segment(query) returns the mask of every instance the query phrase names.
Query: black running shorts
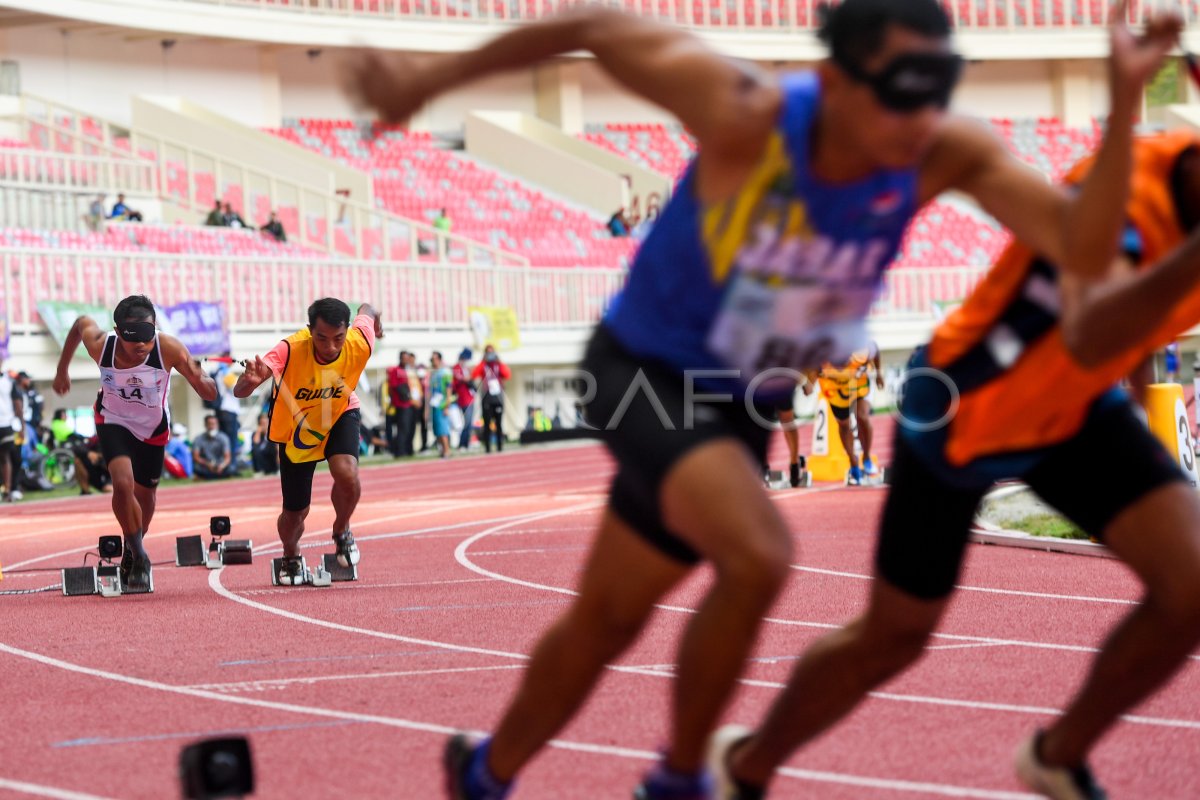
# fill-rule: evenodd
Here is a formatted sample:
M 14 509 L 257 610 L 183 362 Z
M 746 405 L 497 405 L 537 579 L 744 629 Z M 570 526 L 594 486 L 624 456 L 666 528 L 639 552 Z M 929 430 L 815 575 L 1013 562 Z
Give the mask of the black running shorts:
M 610 508 L 652 546 L 669 557 L 687 565 L 696 563 L 702 558 L 694 548 L 665 526 L 659 501 L 661 485 L 673 466 L 690 451 L 713 440 L 733 438 L 745 444 L 756 464 L 764 460 L 772 428 L 755 422 L 740 397 L 725 403 L 695 403 L 689 423 L 685 412 L 685 375 L 660 362 L 641 359 L 628 352 L 603 325 L 598 327 L 587 349 L 582 368 L 595 379 L 595 396 L 584 408 L 588 423 L 601 431 L 601 435 L 619 465 L 609 496 Z M 758 410 L 766 420 L 772 419 L 769 407 Z
M 1011 475 L 1027 483 L 1036 493 L 1090 535 L 1102 540 L 1111 521 L 1127 508 L 1157 488 L 1186 479 L 1173 458 L 1137 417 L 1126 401 L 1095 409 L 1079 433 L 1064 443 L 1045 449 L 1043 457 L 1022 474 Z M 883 514 L 876 558 L 877 573 L 896 587 L 916 597 L 930 600 L 948 597 L 956 583 L 969 533 L 979 502 L 990 487 L 989 482 L 953 485 L 931 469 L 901 434 L 897 434 L 891 467 L 891 486 Z
M 153 489 L 157 487 L 162 475 L 165 451 L 165 446 L 152 445 L 142 441 L 126 428 L 116 424 L 103 424 L 96 426 L 101 452 L 110 470 L 114 460 L 122 457 L 130 459 L 135 483 L 144 487 Z
M 298 463 L 290 461 L 283 446 L 279 446 L 279 465 L 284 509 L 293 512 L 304 511 L 311 503 L 312 482 L 318 460 Z M 335 455 L 351 455 L 357 460 L 359 455 L 360 433 L 360 413 L 358 409 L 352 409 L 343 413 L 330 430 L 325 447 L 325 459 Z

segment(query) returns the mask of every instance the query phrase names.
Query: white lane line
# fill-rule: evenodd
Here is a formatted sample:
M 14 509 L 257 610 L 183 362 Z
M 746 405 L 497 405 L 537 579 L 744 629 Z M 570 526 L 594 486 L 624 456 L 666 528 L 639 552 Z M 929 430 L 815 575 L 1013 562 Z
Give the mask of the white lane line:
M 100 796 L 15 780 L 0 778 L 0 788 L 13 790 L 24 794 L 41 797 L 56 798 L 60 800 L 107 800 Z
M 138 687 L 201 699 L 319 717 L 378 724 L 390 727 L 448 736 L 459 730 L 453 727 L 407 719 L 271 701 L 171 685 L 67 662 L 0 643 L 0 651 L 45 665 L 96 678 L 100 678 Z M 987 800 L 1036 800 L 1036 795 L 941 784 L 872 777 L 786 767 L 779 770 L 779 774 L 806 781 L 894 791 L 914 792 L 929 795 Z M 569 751 L 634 759 L 649 762 L 657 761 L 660 756 L 656 752 L 629 748 L 556 739 L 549 742 L 550 746 Z M 45 795 L 70 800 L 104 800 L 87 795 L 71 794 L 67 795 Z
M 1139 601 L 1120 598 L 1113 598 L 1083 595 L 1047 593 L 1019 590 L 961 585 L 955 585 L 955 590 L 1006 595 L 1010 595 L 1046 599 L 1054 599 L 1124 605 L 1137 605 Z M 798 571 L 861 580 L 871 581 L 875 579 L 873 575 L 824 569 L 793 564 L 791 568 Z
M 224 692 L 235 692 L 279 690 L 295 685 L 314 685 L 320 683 L 402 677 L 418 677 L 444 674 L 471 673 L 524 669 L 524 664 L 507 664 L 477 667 L 464 667 L 418 670 L 297 677 L 189 685 L 184 688 L 201 689 Z

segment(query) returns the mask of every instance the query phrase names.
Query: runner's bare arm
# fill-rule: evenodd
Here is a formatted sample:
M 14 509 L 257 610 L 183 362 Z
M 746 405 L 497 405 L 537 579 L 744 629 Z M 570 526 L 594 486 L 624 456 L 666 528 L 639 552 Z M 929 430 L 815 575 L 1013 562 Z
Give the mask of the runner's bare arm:
M 390 123 L 405 121 L 435 95 L 477 78 L 502 71 L 529 66 L 552 57 L 580 50 L 592 52 L 601 68 L 628 89 L 673 113 L 699 139 L 702 171 L 706 161 L 729 161 L 738 166 L 758 158 L 779 112 L 782 94 L 773 76 L 718 54 L 690 33 L 640 17 L 593 6 L 584 6 L 507 32 L 474 50 L 425 57 L 391 56 L 387 61 L 379 53 L 360 54 L 347 70 L 346 89 Z M 724 187 L 733 177 L 718 181 Z
M 93 360 L 99 362 L 107 335 L 91 317 L 81 316 L 74 323 L 68 332 L 59 361 L 56 375 L 53 385 L 54 391 L 61 396 L 66 394 L 70 389 L 69 365 L 78 347 L 82 343 Z
M 1114 7 L 1110 41 L 1110 114 L 1106 134 L 1091 172 L 1073 196 L 1047 183 L 1043 177 L 1011 155 L 996 136 L 979 124 L 960 118 L 949 118 L 922 171 L 921 197 L 925 201 L 950 188 L 969 193 L 988 211 L 1013 231 L 1017 238 L 1070 274 L 1094 277 L 1104 274 L 1116 251 L 1130 183 L 1132 129 L 1144 84 L 1157 70 L 1169 50 L 1177 43 L 1182 22 L 1175 14 L 1154 14 L 1142 35 L 1136 36 L 1124 25 L 1125 3 L 1121 2 Z
M 159 333 L 160 348 L 166 369 L 175 369 L 192 387 L 203 401 L 212 401 L 219 395 L 215 381 L 201 369 L 184 344 L 173 336 Z
M 1179 333 L 1200 322 L 1200 230 L 1156 264 L 1136 272 L 1128 259 L 1118 259 L 1109 270 L 1108 280 L 1095 284 L 1083 285 L 1064 279 L 1063 337 L 1068 349 L 1082 366 L 1095 367 L 1133 348 L 1143 352 L 1165 345 Z
M 374 329 L 376 339 L 380 339 L 384 337 L 384 333 L 381 312 L 377 311 L 369 303 L 364 303 L 357 309 L 356 316 L 364 315 L 373 317 L 374 321 Z

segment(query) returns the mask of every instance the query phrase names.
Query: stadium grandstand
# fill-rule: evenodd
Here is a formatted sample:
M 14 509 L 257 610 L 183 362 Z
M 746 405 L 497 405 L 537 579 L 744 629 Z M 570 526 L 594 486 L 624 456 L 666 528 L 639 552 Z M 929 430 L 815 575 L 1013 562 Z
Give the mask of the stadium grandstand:
M 381 309 L 385 331 L 364 375 L 363 418 L 382 430 L 388 414 L 387 372 L 406 351 L 454 355 L 495 343 L 512 372 L 503 425 L 513 440 L 542 408 L 568 429 L 577 426 L 575 366 L 594 327 L 624 283 L 638 248 L 696 154 L 695 138 L 664 110 L 629 94 L 587 57 L 578 54 L 463 86 L 431 102 L 404 125 L 382 125 L 345 96 L 342 61 L 357 48 L 370 47 L 411 56 L 466 50 L 495 34 L 576 4 L 554 0 L 0 0 L 0 364 L 26 372 L 49 396 L 66 328 L 78 313 L 104 314 L 129 293 L 145 293 L 170 314 L 171 329 L 196 335 L 196 356 L 253 358 L 302 326 L 310 302 L 329 295 Z M 1102 0 L 944 0 L 966 68 L 952 108 L 976 119 L 1048 182 L 1058 180 L 1102 139 L 1107 111 L 1108 4 Z M 1011 240 L 1005 228 L 967 197 L 947 193 L 915 216 L 869 317 L 889 377 L 976 285 Z M 816 34 L 820 0 L 608 0 L 603 4 L 688 29 L 722 52 L 777 72 L 811 67 L 824 53 Z M 1182 58 L 1172 58 L 1148 91 L 1139 115 L 1142 130 L 1200 126 L 1200 90 L 1188 80 Z M 1200 1 L 1129 0 L 1128 21 L 1135 29 L 1156 8 L 1177 7 L 1185 20 L 1184 45 L 1200 51 Z M 51 404 L 76 410 L 89 407 L 101 383 L 93 364 L 77 358 L 70 392 Z M 199 432 L 211 410 L 177 380 L 170 401 L 175 419 Z M 0 795 L 9 776 L 54 785 L 52 766 L 25 771 L 0 765 Z M 247 400 L 238 410 L 243 432 L 254 429 L 262 403 Z M 125 737 L 130 719 L 109 720 L 105 736 Z M 424 646 L 420 638 L 393 637 L 392 650 Z M 930 797 L 914 783 L 895 796 Z M 120 793 L 119 783 L 104 783 L 97 795 Z M 560 489 L 528 479 L 549 498 Z M 152 739 L 158 732 L 140 727 L 128 735 Z M 256 723 L 240 718 L 228 727 L 251 729 Z M 188 691 L 210 692 L 197 676 Z

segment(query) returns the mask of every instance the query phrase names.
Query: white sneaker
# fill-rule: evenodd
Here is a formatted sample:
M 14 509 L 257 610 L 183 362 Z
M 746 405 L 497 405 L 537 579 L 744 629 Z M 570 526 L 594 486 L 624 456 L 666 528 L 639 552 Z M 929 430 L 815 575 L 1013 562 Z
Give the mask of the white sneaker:
M 19 501 L 23 499 L 23 493 L 18 489 L 14 489 L 11 493 L 10 500 L 14 502 Z
M 1087 765 L 1075 768 L 1051 767 L 1041 763 L 1036 752 L 1037 744 L 1042 735 L 1040 731 L 1021 744 L 1016 753 L 1015 764 L 1018 777 L 1027 787 L 1044 795 L 1052 800 L 1107 800 L 1108 795 L 1095 781 Z
M 743 800 L 744 796 L 730 774 L 728 768 L 729 755 L 732 748 L 752 735 L 753 731 L 744 725 L 730 724 L 720 727 L 710 738 L 707 755 L 707 765 L 714 782 L 714 800 Z

